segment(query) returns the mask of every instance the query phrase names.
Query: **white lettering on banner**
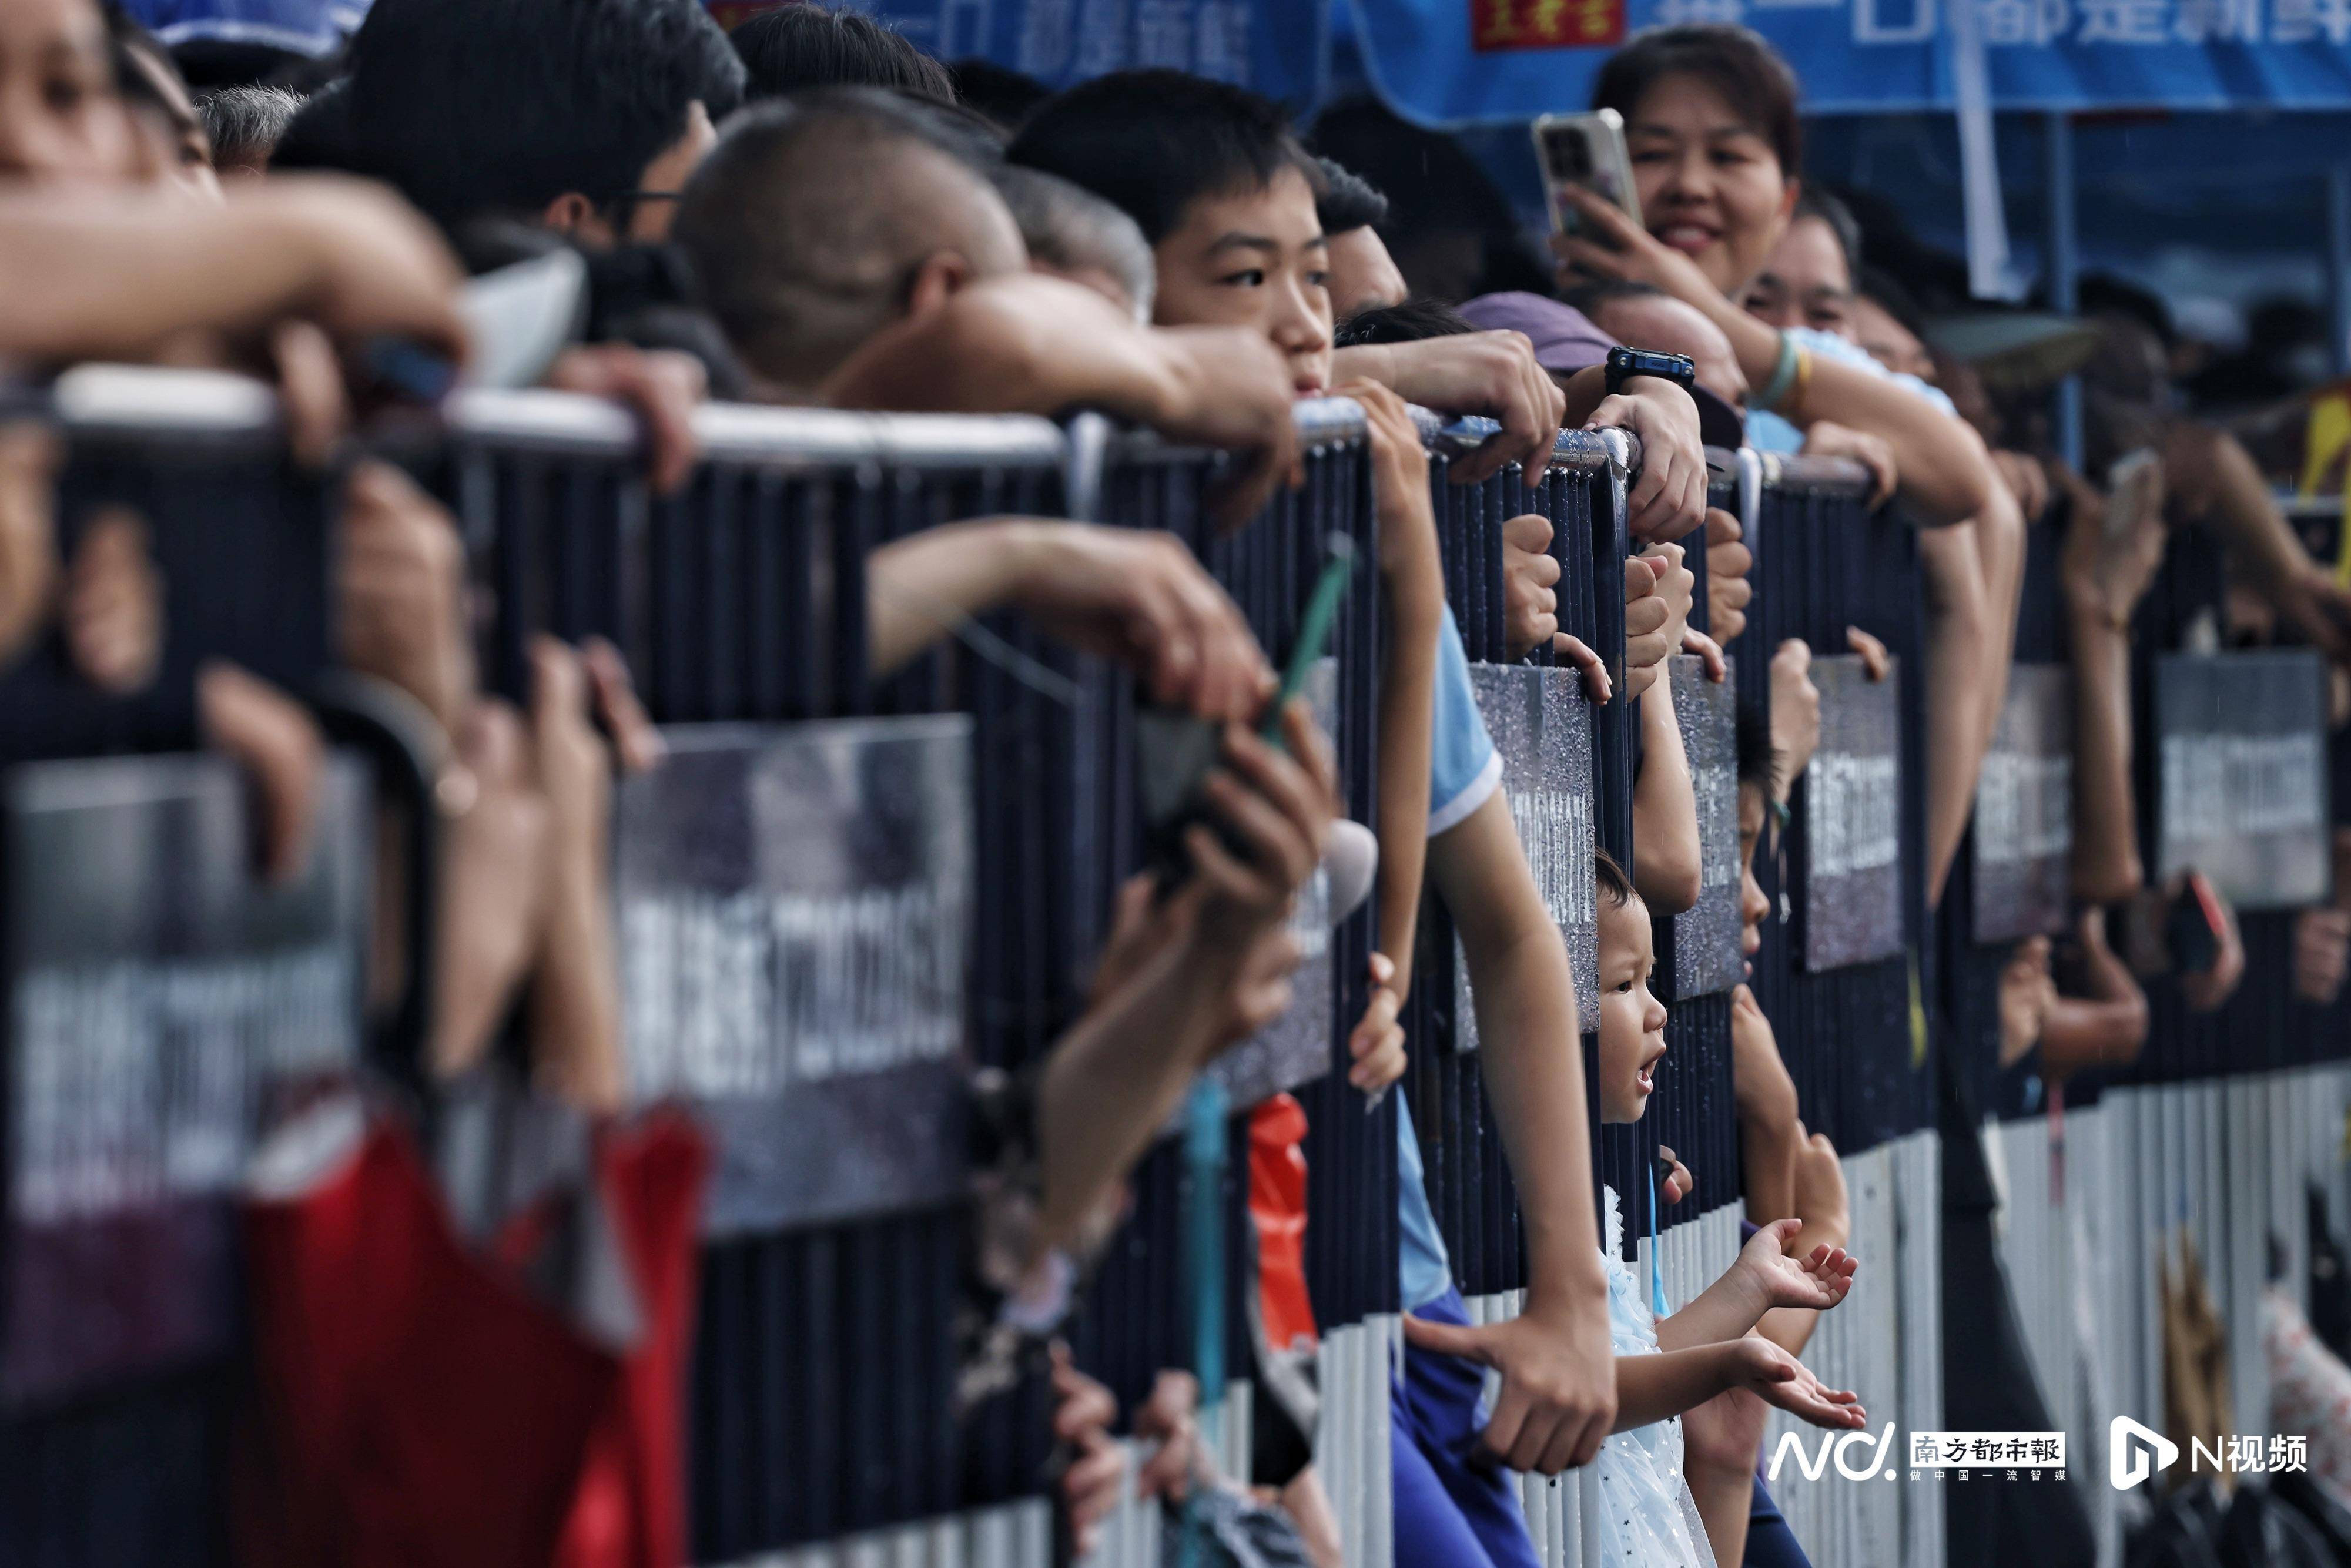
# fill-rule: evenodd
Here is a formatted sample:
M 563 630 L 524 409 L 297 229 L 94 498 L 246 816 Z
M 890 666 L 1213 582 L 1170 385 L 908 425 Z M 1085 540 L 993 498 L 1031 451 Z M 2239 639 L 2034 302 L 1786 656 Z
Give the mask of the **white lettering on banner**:
M 1081 77 L 1092 77 L 1123 68 L 1127 65 L 1127 16 L 1124 0 L 1076 0 L 1078 10 L 1076 73 Z
M 1203 0 L 1197 7 L 1195 26 L 1196 37 L 1192 70 L 1199 76 L 1245 86 L 1251 80 L 1249 10 L 1244 0 Z
M 26 975 L 16 988 L 10 1084 L 14 1212 L 28 1223 L 55 1223 L 227 1190 L 241 1179 L 272 1080 L 345 1067 L 358 1057 L 355 960 L 341 946 L 320 946 L 271 956 L 158 963 L 120 962 L 82 970 L 42 968 Z
M 1907 21 L 1880 21 L 1879 5 L 1900 6 L 1906 0 L 1854 0 L 1853 37 L 1856 44 L 1918 44 L 1934 38 L 1938 26 L 1937 0 L 1907 0 L 1911 12 Z
M 632 1084 L 642 1100 L 674 1094 L 691 1099 L 774 1096 L 791 1085 L 948 1059 L 961 1044 L 962 1024 L 956 1002 L 964 963 L 963 902 L 928 885 L 842 895 L 674 894 L 629 899 L 622 913 L 623 992 Z
M 2324 762 L 2319 735 L 2306 733 L 2278 737 L 2176 736 L 2164 738 L 2162 752 L 2162 800 L 2166 837 L 2177 842 L 2306 831 L 2322 825 L 2321 779 Z
M 2181 40 L 2199 45 L 2209 42 L 2261 43 L 2262 37 L 2260 0 L 2179 0 L 2173 30 Z
M 2063 37 L 2074 20 L 2068 0 L 1983 0 L 1980 9 L 1985 42 L 1991 46 L 2025 45 L 2042 47 Z
M 1135 0 L 1134 63 L 1137 68 L 1186 69 L 1189 67 L 1192 26 L 1191 8 L 1186 0 Z
M 1673 26 L 1701 24 L 1736 25 L 1744 21 L 1746 8 L 1745 0 L 1660 0 L 1657 15 L 1659 25 Z
M 1589 879 L 1571 875 L 1572 868 L 1589 862 L 1593 835 L 1590 801 L 1583 796 L 1557 790 L 1528 789 L 1509 794 L 1512 816 L 1530 866 L 1534 869 L 1541 896 L 1553 923 L 1563 927 L 1579 927 L 1593 920 Z
M 2167 0 L 2080 0 L 2083 21 L 2077 41 L 2085 44 L 2103 42 L 2144 46 L 2163 45 L 2171 41 Z
M 2316 41 L 2321 35 L 2333 46 L 2340 47 L 2351 43 L 2351 0 L 2273 0 L 2271 41 L 2277 44 L 2298 44 Z
M 1895 758 L 1823 753 L 1816 756 L 1807 777 L 1810 873 L 1817 877 L 1840 877 L 1894 863 L 1899 855 L 1899 810 L 1898 768 Z
M 2039 860 L 2066 852 L 2071 845 L 2072 758 L 1996 751 L 1986 756 L 1979 781 L 1976 824 L 1980 858 L 1989 862 L 2003 864 Z
M 1073 45 L 1075 0 L 1028 0 L 1023 8 L 1021 33 L 1018 47 L 1018 68 L 1025 74 L 1048 78 L 1058 76 L 1068 65 Z

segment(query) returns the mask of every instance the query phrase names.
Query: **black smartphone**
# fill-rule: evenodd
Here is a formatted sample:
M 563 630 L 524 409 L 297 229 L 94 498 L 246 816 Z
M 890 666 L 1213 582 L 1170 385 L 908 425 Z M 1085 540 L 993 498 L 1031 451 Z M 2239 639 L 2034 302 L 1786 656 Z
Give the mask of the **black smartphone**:
M 2226 924 L 2208 883 L 2199 875 L 2191 875 L 2166 909 L 2164 922 L 2165 941 L 2175 974 L 2197 974 L 2210 969 L 2217 960 Z
M 1137 713 L 1138 779 L 1143 799 L 1147 859 L 1167 888 L 1179 884 L 1189 871 L 1189 860 L 1181 841 L 1185 831 L 1194 821 L 1217 822 L 1199 795 L 1200 782 L 1216 765 L 1222 747 L 1219 726 L 1189 713 L 1145 705 Z M 1282 711 L 1301 691 L 1325 651 L 1353 574 L 1356 555 L 1352 539 L 1335 532 L 1326 539 L 1324 563 L 1311 590 L 1280 685 L 1259 732 L 1277 749 L 1287 747 L 1280 729 Z

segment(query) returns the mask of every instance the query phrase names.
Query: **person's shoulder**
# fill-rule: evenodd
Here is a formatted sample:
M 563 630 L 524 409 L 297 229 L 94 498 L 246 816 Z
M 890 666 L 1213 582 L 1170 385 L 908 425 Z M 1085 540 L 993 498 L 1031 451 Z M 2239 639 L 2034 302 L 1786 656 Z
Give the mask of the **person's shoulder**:
M 1839 336 L 1804 326 L 1786 329 L 1793 341 L 1818 357 L 1860 369 L 1878 379 L 1917 393 L 1946 413 L 1957 417 L 1956 404 L 1942 390 L 1915 375 L 1891 370 L 1860 346 Z

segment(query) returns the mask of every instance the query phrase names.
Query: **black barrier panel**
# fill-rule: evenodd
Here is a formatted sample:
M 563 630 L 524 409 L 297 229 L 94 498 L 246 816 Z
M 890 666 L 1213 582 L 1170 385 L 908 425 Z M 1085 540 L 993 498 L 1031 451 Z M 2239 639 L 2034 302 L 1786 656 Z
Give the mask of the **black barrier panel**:
M 1292 999 L 1289 1009 L 1279 1019 L 1215 1059 L 1208 1071 L 1223 1085 L 1230 1105 L 1250 1108 L 1278 1092 L 1297 1089 L 1332 1071 L 1335 989 L 1332 962 L 1331 887 L 1327 867 L 1318 867 L 1299 894 L 1287 925 L 1301 957 L 1290 978 Z M 1338 733 L 1337 663 L 1325 657 L 1311 674 L 1304 691 L 1318 723 L 1326 734 Z M 1150 780 L 1141 780 L 1148 795 Z
M 2021 663 L 2011 668 L 2002 712 L 1979 776 L 1972 829 L 1973 939 L 1985 944 L 2062 932 L 2069 916 L 2073 802 L 2074 691 L 2070 665 Z
M 1577 671 L 1471 664 L 1468 671 L 1483 720 L 1502 763 L 1500 784 L 1539 891 L 1566 946 L 1578 998 L 1597 997 L 1596 914 L 1593 864 L 1595 823 L 1592 712 Z M 1454 1050 L 1470 1052 L 1478 1048 L 1477 1026 L 1469 998 L 1467 963 L 1457 960 Z
M 1860 964 L 1902 953 L 1906 938 L 1901 879 L 1902 753 L 1898 671 L 1881 681 L 1870 681 L 1857 654 L 1814 659 L 1811 673 L 1820 694 L 1821 724 L 1819 746 L 1798 788 L 1797 811 L 1801 818 L 1802 924 L 1804 967 L 1816 971 Z
M 1517 515 L 1539 512 L 1552 524 L 1551 551 L 1562 569 L 1555 590 L 1560 628 L 1598 652 L 1620 685 L 1623 677 L 1623 559 L 1627 552 L 1620 471 L 1637 461 L 1637 449 L 1619 439 L 1574 431 L 1561 436 L 1552 463 L 1531 486 L 1514 467 L 1476 486 L 1454 486 L 1448 472 L 1452 458 L 1493 433 L 1489 422 L 1464 421 L 1447 427 L 1430 417 L 1422 419 L 1450 605 L 1479 681 L 1520 675 L 1508 667 L 1501 525 Z M 1405 1022 L 1412 1060 L 1405 1085 L 1419 1139 L 1431 1207 L 1463 1292 L 1475 1297 L 1520 1288 L 1526 1281 L 1519 1211 L 1505 1150 L 1475 1055 L 1476 1019 L 1463 960 L 1451 920 L 1432 891 L 1419 921 L 1415 977 Z M 1605 842 L 1629 864 L 1631 730 L 1628 704 L 1587 708 L 1592 763 L 1591 840 L 1566 869 L 1589 887 L 1591 842 Z M 1510 772 L 1511 749 L 1489 702 L 1480 705 L 1505 760 L 1504 782 L 1540 883 L 1545 873 L 1537 853 L 1559 834 L 1526 819 Z M 1571 951 L 1585 1028 L 1595 1022 L 1596 956 Z M 1538 646 L 1528 657 L 1536 667 L 1557 664 L 1552 649 Z M 1596 1099 L 1588 1096 L 1587 1113 L 1596 1118 Z
M 972 864 L 967 718 L 940 717 L 845 721 L 769 728 L 726 725 L 669 729 L 665 762 L 620 786 L 614 831 L 615 883 L 631 1092 L 641 1103 L 674 1098 L 694 1104 L 719 1149 L 703 1225 L 714 1237 L 796 1228 L 950 1203 L 965 1190 L 963 1016 Z
M 1896 659 L 1903 712 L 1924 712 L 1923 605 L 1914 530 L 1897 517 L 1867 512 L 1867 478 L 1851 465 L 1740 454 L 1740 473 L 1755 503 L 1748 538 L 1756 557 L 1748 628 L 1729 652 L 1739 669 L 1741 704 L 1768 704 L 1770 661 L 1785 637 L 1802 636 L 1817 656 L 1843 650 L 1850 625 L 1877 634 Z M 1850 1155 L 1935 1122 L 1925 1000 L 1935 993 L 1931 959 L 1915 966 L 1909 952 L 1852 967 L 1811 973 L 1802 963 L 1800 813 L 1775 853 L 1759 853 L 1755 870 L 1780 918 L 1765 921 L 1751 983 L 1797 1087 L 1807 1122 Z M 1902 732 L 1902 904 L 1906 931 L 1924 932 L 1924 726 L 1909 725 Z
M 309 862 L 298 882 L 277 889 L 258 883 L 245 780 L 222 758 L 167 757 L 34 764 L 13 768 L 5 780 L 7 988 L 5 1333 L 0 1340 L 0 1402 L 21 1408 L 225 1354 L 234 1340 L 236 1247 L 232 1202 L 256 1143 L 300 1098 L 346 1076 L 357 1063 L 371 840 L 369 789 L 358 766 L 338 758 L 324 773 Z
M 1746 961 L 1740 947 L 1740 868 L 1739 846 L 1736 718 L 1738 696 L 1735 670 L 1720 684 L 1705 679 L 1700 659 L 1677 653 L 1668 661 L 1673 696 L 1697 807 L 1701 873 L 1698 902 L 1688 911 L 1661 922 L 1657 969 L 1662 995 L 1671 1001 L 1729 990 L 1742 979 Z
M 271 396 L 259 383 L 233 376 L 89 365 L 59 378 L 55 401 L 68 458 L 57 494 L 58 559 L 70 565 L 82 540 L 101 524 L 136 539 L 159 584 L 161 645 L 154 677 L 127 695 L 102 694 L 74 668 L 54 630 L 37 637 L 0 681 L 0 756 L 15 760 L 187 748 L 198 743 L 193 686 L 197 667 L 209 659 L 226 659 L 298 695 L 308 695 L 329 657 L 327 599 L 330 515 L 325 476 L 296 472 L 283 456 Z
M 2156 743 L 2159 769 L 2158 876 L 2201 869 L 2241 910 L 2292 908 L 2325 901 L 2332 891 L 2326 764 L 2327 674 L 2320 655 L 2301 650 L 2275 650 L 2212 655 L 2172 654 L 2158 660 L 2156 676 Z

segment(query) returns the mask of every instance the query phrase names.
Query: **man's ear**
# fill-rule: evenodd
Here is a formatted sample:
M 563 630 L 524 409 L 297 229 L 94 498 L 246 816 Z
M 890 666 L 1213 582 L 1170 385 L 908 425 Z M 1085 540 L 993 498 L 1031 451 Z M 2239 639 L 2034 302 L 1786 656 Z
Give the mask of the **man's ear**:
M 905 315 L 915 319 L 941 308 L 975 280 L 976 272 L 967 258 L 956 251 L 943 250 L 933 253 L 919 265 L 907 289 Z
M 541 224 L 553 231 L 591 245 L 609 246 L 617 242 L 612 229 L 592 201 L 582 193 L 565 192 L 549 202 L 541 215 Z

